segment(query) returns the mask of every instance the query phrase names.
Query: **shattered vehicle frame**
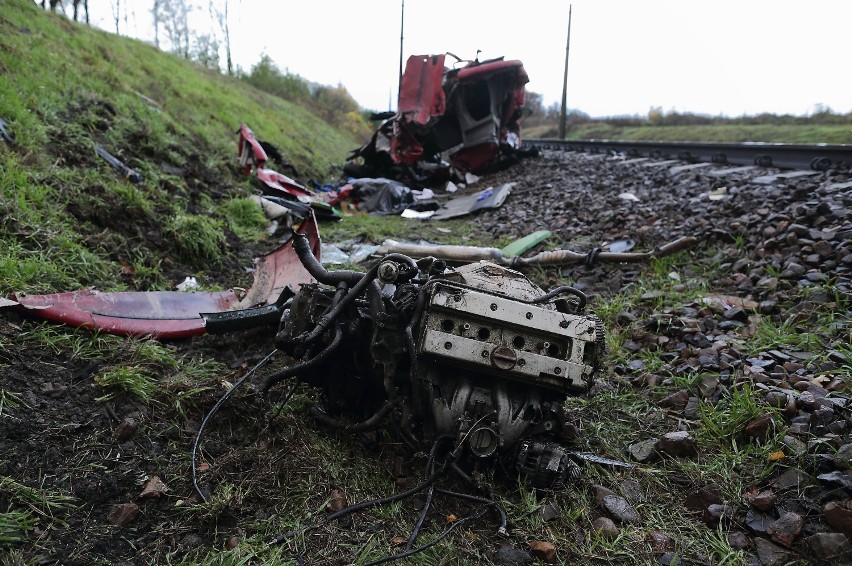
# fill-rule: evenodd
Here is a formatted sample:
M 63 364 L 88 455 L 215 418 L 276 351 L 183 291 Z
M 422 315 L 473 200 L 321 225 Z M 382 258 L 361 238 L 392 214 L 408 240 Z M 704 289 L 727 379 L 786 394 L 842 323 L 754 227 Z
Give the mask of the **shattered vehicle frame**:
M 500 58 L 484 61 L 462 61 L 452 54 L 417 55 L 409 57 L 402 80 L 397 112 L 380 126 L 367 144 L 354 151 L 344 170 L 350 175 L 358 177 L 395 177 L 408 176 L 418 179 L 448 175 L 451 167 L 458 174 L 484 171 L 499 165 L 502 160 L 518 151 L 521 143 L 521 129 L 520 122 L 528 77 L 521 61 Z M 456 58 L 464 66 L 445 68 L 446 55 Z

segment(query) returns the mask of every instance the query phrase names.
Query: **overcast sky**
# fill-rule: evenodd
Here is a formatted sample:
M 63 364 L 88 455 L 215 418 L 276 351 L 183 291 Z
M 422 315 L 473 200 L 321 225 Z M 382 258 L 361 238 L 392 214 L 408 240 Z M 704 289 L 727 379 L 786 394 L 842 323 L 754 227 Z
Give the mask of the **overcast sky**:
M 568 106 L 595 116 L 646 114 L 650 108 L 732 116 L 765 112 L 806 115 L 819 103 L 841 113 L 852 112 L 852 77 L 849 60 L 852 49 L 852 0 L 712 0 L 573 0 L 568 80 Z M 229 0 L 232 48 L 235 64 L 247 70 L 266 52 L 279 66 L 315 82 L 344 85 L 362 107 L 379 110 L 395 107 L 399 60 L 401 0 Z M 561 101 L 569 0 L 405 0 L 404 56 L 451 52 L 464 59 L 473 59 L 480 48 L 480 60 L 502 56 L 523 61 L 530 78 L 528 89 L 542 94 L 546 105 Z M 130 13 L 127 34 L 149 39 L 154 37 L 146 18 L 150 0 L 128 0 Z M 89 0 L 95 23 L 114 31 L 110 0 Z

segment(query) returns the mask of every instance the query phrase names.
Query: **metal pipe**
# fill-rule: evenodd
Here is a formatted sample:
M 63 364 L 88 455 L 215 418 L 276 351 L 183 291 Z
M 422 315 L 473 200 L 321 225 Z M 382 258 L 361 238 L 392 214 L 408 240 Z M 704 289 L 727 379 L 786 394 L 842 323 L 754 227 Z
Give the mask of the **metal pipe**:
M 569 11 L 568 28 L 566 44 L 565 60 L 563 82 L 563 87 L 560 118 L 559 133 L 559 138 L 564 140 L 566 136 L 567 101 L 567 87 L 568 67 L 570 42 L 571 20 L 572 5 L 569 4 Z

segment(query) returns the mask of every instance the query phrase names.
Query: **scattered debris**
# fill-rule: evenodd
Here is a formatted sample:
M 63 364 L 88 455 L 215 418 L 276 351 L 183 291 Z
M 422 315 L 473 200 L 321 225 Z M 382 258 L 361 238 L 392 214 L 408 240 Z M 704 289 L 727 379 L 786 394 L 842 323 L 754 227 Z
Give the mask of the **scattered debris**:
M 352 189 L 349 194 L 356 200 L 360 211 L 383 215 L 400 214 L 415 202 L 414 196 L 410 188 L 397 181 L 384 178 L 362 178 L 351 181 Z
M 12 144 L 16 143 L 14 139 L 7 128 L 8 124 L 4 119 L 0 118 L 0 139 L 2 139 L 7 143 Z
M 411 244 L 386 240 L 378 250 L 378 254 L 400 253 L 416 258 L 432 257 L 446 261 L 458 263 L 486 260 L 500 265 L 521 268 L 528 266 L 563 265 L 585 262 L 628 263 L 641 262 L 675 253 L 695 244 L 697 241 L 695 237 L 686 236 L 648 252 L 638 253 L 626 253 L 606 252 L 595 249 L 586 254 L 567 250 L 555 250 L 542 252 L 532 257 L 525 258 L 517 257 L 505 257 L 501 249 L 469 246 L 427 244 Z
M 514 241 L 501 249 L 502 256 L 508 258 L 519 256 L 533 248 L 548 239 L 552 236 L 552 232 L 548 230 L 540 230 Z
M 167 493 L 169 490 L 165 483 L 157 476 L 150 476 L 145 480 L 142 492 L 138 495 L 138 499 L 158 498 Z
M 442 220 L 464 216 L 484 210 L 495 209 L 500 208 L 506 200 L 510 193 L 515 183 L 507 183 L 495 188 L 490 188 L 471 194 L 453 198 L 438 209 L 431 218 L 437 220 Z
M 162 108 L 160 104 L 154 100 L 143 94 L 137 91 L 134 91 L 134 94 L 142 100 L 151 108 L 157 111 L 161 112 Z
M 183 282 L 179 283 L 176 287 L 177 290 L 183 292 L 195 291 L 199 289 L 200 286 L 196 278 L 191 276 L 187 276 Z
M 95 148 L 97 154 L 110 164 L 115 169 L 121 173 L 128 181 L 134 184 L 138 184 L 142 182 L 142 178 L 141 175 L 126 165 L 120 160 L 105 150 L 101 145 L 96 143 Z
M 237 132 L 239 136 L 238 147 L 239 164 L 243 172 L 248 175 L 254 167 L 256 177 L 266 192 L 302 203 L 314 209 L 317 219 L 328 219 L 339 220 L 339 215 L 333 210 L 332 206 L 321 198 L 313 191 L 289 177 L 271 169 L 265 167 L 268 157 L 262 143 L 257 140 L 253 132 L 246 124 L 242 124 Z
M 300 284 L 314 282 L 313 277 L 301 264 L 293 249 L 293 240 L 290 239 L 274 251 L 255 260 L 254 283 L 248 290 L 231 289 L 226 291 L 185 293 L 180 291 L 124 292 L 99 292 L 91 289 L 44 295 L 13 294 L 5 308 L 13 308 L 25 315 L 113 334 L 157 337 L 163 339 L 188 337 L 208 332 L 219 333 L 277 323 L 285 300 L 292 296 Z M 300 236 L 313 253 L 320 255 L 318 229 L 312 216 L 302 223 Z
M 111 511 L 107 517 L 108 521 L 115 526 L 120 527 L 125 526 L 135 520 L 140 511 L 138 505 L 131 503 L 119 504 Z

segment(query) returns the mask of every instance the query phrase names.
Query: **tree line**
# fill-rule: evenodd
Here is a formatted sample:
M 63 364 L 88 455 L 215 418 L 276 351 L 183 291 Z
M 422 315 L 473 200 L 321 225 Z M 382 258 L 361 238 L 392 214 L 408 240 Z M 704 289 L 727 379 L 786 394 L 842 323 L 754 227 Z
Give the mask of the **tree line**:
M 566 125 L 569 131 L 573 127 L 591 124 L 606 124 L 617 127 L 678 126 L 757 125 L 787 126 L 792 125 L 837 125 L 852 124 L 852 112 L 844 114 L 834 112 L 831 108 L 823 104 L 816 104 L 812 113 L 805 116 L 782 114 L 761 113 L 756 115 L 735 117 L 717 116 L 672 110 L 666 111 L 660 106 L 651 107 L 646 115 L 627 115 L 594 118 L 582 111 L 569 109 L 566 115 Z M 559 102 L 548 106 L 543 105 L 543 95 L 527 90 L 524 112 L 523 125 L 528 128 L 542 126 L 552 128 L 554 132 L 558 131 L 561 109 Z
M 230 0 L 149 0 L 142 13 L 149 15 L 153 34 L 153 44 L 159 49 L 169 52 L 207 68 L 237 78 L 278 97 L 306 107 L 331 125 L 348 132 L 357 138 L 366 140 L 373 131 L 368 119 L 370 112 L 362 110 L 343 85 L 332 86 L 315 83 L 285 69 L 282 71 L 268 55 L 262 54 L 259 61 L 247 71 L 234 65 L 231 54 L 231 37 L 229 23 Z M 63 13 L 77 21 L 81 15 L 89 25 L 88 0 L 35 0 L 43 9 Z M 136 13 L 142 3 L 129 0 L 110 0 L 111 18 L 116 35 L 128 34 L 128 7 Z M 66 13 L 73 6 L 73 15 Z

